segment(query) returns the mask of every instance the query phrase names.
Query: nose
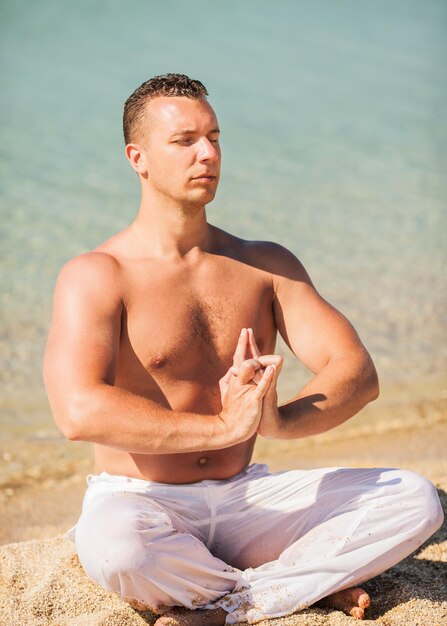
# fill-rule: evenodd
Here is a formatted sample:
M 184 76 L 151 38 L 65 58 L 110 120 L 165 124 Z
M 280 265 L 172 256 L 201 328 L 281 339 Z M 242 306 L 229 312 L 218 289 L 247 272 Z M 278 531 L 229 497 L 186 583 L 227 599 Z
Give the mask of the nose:
M 211 143 L 207 137 L 202 137 L 198 143 L 198 152 L 197 157 L 199 161 L 217 160 L 219 158 L 220 152 L 218 145 Z

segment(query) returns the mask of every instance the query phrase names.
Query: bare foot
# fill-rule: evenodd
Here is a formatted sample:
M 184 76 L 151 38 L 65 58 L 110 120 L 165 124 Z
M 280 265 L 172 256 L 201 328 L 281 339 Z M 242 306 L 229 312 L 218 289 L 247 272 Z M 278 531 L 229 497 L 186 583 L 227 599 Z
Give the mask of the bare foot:
M 361 587 L 354 587 L 337 592 L 319 601 L 316 605 L 333 608 L 340 610 L 357 619 L 363 619 L 364 615 L 364 611 L 370 604 L 370 599 L 368 594 Z
M 222 609 L 212 610 L 190 610 L 178 607 L 180 608 L 174 608 L 170 611 L 162 615 L 153 626 L 220 626 L 224 625 L 227 612 Z

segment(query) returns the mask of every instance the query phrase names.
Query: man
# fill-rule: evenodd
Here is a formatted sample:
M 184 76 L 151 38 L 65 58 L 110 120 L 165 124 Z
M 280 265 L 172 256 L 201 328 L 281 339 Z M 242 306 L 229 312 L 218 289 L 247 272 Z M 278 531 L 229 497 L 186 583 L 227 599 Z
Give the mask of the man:
M 149 79 L 126 101 L 124 115 L 125 153 L 142 186 L 141 206 L 133 223 L 90 253 L 71 260 L 62 270 L 56 286 L 53 318 L 45 360 L 45 381 L 56 423 L 67 438 L 92 442 L 95 447 L 95 474 L 90 476 L 76 535 L 77 552 L 87 575 L 138 608 L 151 608 L 162 615 L 156 625 L 254 623 L 264 618 L 290 614 L 322 599 L 360 619 L 370 599 L 357 585 L 407 556 L 437 529 L 443 516 L 433 485 L 415 474 L 393 470 L 330 468 L 308 471 L 297 470 L 270 475 L 265 465 L 249 465 L 256 437 L 296 438 L 323 432 L 345 421 L 378 395 L 377 376 L 370 357 L 350 323 L 318 295 L 301 263 L 287 250 L 273 243 L 244 241 L 207 223 L 205 207 L 215 197 L 220 171 L 219 125 L 202 84 L 183 75 L 170 74 Z M 277 331 L 316 376 L 288 403 L 277 407 L 276 385 L 282 361 L 274 352 Z

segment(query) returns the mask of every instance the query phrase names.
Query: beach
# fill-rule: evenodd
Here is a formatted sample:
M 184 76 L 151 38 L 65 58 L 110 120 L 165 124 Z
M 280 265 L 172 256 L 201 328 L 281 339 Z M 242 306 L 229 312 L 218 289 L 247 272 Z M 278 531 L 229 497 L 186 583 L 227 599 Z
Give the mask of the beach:
M 42 362 L 51 319 L 52 296 L 58 272 L 70 258 L 86 253 L 133 221 L 139 204 L 139 187 L 123 153 L 122 114 L 124 101 L 137 86 L 153 75 L 180 71 L 204 82 L 221 127 L 223 166 L 217 197 L 206 209 L 209 222 L 246 240 L 273 241 L 286 247 L 303 263 L 319 293 L 351 321 L 375 363 L 381 383 L 381 397 L 344 425 L 319 436 L 296 441 L 257 440 L 253 462 L 267 463 L 272 471 L 326 466 L 401 467 L 421 473 L 437 485 L 445 508 L 447 485 L 447 328 L 446 231 L 447 84 L 445 80 L 447 2 L 439 0 L 309 2 L 250 0 L 220 3 L 136 0 L 132 5 L 61 0 L 5 0 L 1 26 L 3 59 L 0 98 L 4 121 L 0 157 L 2 175 L 0 295 L 0 626 L 134 626 L 154 623 L 155 616 L 136 611 L 86 578 L 66 533 L 77 521 L 93 460 L 91 445 L 66 441 L 53 422 L 42 379 Z M 386 626 L 447 626 L 447 547 L 445 526 L 413 556 L 365 585 L 373 598 L 365 623 Z M 279 339 L 276 351 L 285 358 L 278 389 L 281 403 L 292 398 L 311 376 Z M 294 616 L 268 622 L 270 626 L 349 626 L 354 620 L 336 611 L 311 608 Z
M 149 612 L 138 612 L 88 579 L 80 566 L 73 545 L 63 534 L 77 521 L 86 485 L 85 478 L 94 469 L 90 445 L 65 441 L 55 433 L 33 442 L 3 445 L 0 455 L 17 470 L 2 482 L 0 496 L 1 524 L 1 562 L 0 623 L 10 626 L 133 626 L 154 623 L 156 617 Z M 447 459 L 445 453 L 447 434 L 447 382 L 438 379 L 418 389 L 402 386 L 383 390 L 383 397 L 342 426 L 319 436 L 291 442 L 258 440 L 253 461 L 268 463 L 272 471 L 290 468 L 326 466 L 399 467 L 417 471 L 433 481 L 439 491 L 445 510 L 447 506 Z M 445 525 L 413 555 L 365 585 L 372 598 L 371 608 L 367 610 L 365 624 L 380 624 L 384 626 L 442 626 L 447 624 L 447 602 L 445 596 L 447 580 L 447 533 Z M 340 612 L 321 608 L 310 608 L 292 616 L 261 623 L 267 626 L 318 626 L 355 624 L 354 620 Z

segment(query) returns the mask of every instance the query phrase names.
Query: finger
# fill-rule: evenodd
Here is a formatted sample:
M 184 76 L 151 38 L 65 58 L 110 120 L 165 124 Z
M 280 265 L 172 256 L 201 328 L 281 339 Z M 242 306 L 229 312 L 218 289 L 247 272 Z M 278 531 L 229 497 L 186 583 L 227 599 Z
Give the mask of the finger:
M 247 340 L 248 336 L 247 329 L 243 328 L 242 327 L 241 331 L 233 358 L 233 364 L 238 367 L 247 357 Z
M 278 399 L 277 394 L 277 386 L 278 378 L 280 374 L 283 361 L 282 357 L 278 355 L 270 355 L 274 358 L 274 362 L 269 365 L 274 366 L 274 372 L 272 380 L 266 393 L 264 397 L 264 402 L 271 403 L 277 406 Z
M 256 391 L 261 398 L 265 396 L 274 378 L 274 366 L 269 364 L 264 371 L 261 380 L 257 386 Z
M 251 351 L 251 356 L 257 359 L 260 355 L 260 351 L 258 347 L 255 339 L 253 329 L 251 328 L 247 328 L 248 334 L 248 344 Z
M 252 381 L 256 383 L 256 384 L 260 381 L 262 377 L 262 373 L 264 368 L 260 368 L 255 371 L 255 372 L 253 376 Z M 239 368 L 234 366 L 232 366 L 229 371 L 235 376 L 237 376 L 239 372 Z
M 260 368 L 260 369 L 256 371 L 252 379 L 253 382 L 257 384 L 259 383 L 262 378 L 262 373 L 263 375 L 264 368 Z
M 219 382 L 222 383 L 229 385 L 229 381 L 233 373 L 231 370 L 233 368 L 230 368 L 224 376 L 224 377 L 221 378 Z
M 279 355 L 265 355 L 257 357 L 263 367 L 267 367 L 269 365 L 274 365 L 278 376 L 281 370 L 283 363 L 283 357 Z
M 223 378 L 222 377 L 219 381 L 219 387 L 222 399 L 225 397 L 228 390 L 229 382 L 232 375 L 231 371 L 229 369 L 228 371 Z
M 276 408 L 278 402 L 277 395 L 277 372 L 275 366 L 272 366 L 268 366 L 273 368 L 273 372 L 271 377 L 267 388 L 265 393 L 263 397 L 263 402 L 268 404 L 274 404 Z
M 277 407 L 278 401 L 277 386 L 278 376 L 279 372 L 277 371 L 275 366 L 273 364 L 274 371 L 270 382 L 267 390 L 264 396 L 263 401 L 267 406 L 273 406 Z
M 250 382 L 255 374 L 255 373 L 261 366 L 259 362 L 255 359 L 250 359 L 243 361 L 239 369 L 237 377 L 241 384 L 246 384 Z

